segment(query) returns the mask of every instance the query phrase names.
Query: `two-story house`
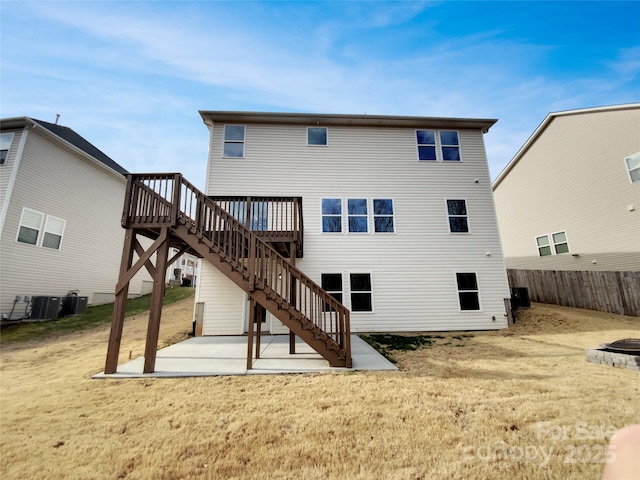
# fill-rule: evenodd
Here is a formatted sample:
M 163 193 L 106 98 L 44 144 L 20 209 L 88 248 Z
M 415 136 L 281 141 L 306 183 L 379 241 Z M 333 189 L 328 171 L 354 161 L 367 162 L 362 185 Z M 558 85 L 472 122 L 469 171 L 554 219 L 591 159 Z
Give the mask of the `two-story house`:
M 493 187 L 506 264 L 514 284 L 528 287 L 533 300 L 635 315 L 640 313 L 640 170 L 640 103 L 549 113 L 494 182 Z
M 120 225 L 127 171 L 84 138 L 68 127 L 26 117 L 1 119 L 0 148 L 0 310 L 4 319 L 13 320 L 28 317 L 31 299 L 35 296 L 61 297 L 71 292 L 88 297 L 88 302 L 95 304 L 113 301 L 115 284 L 117 280 L 124 233 Z M 141 274 L 133 282 L 130 292 L 134 295 L 150 292 L 149 277 Z
M 508 326 L 506 300 L 510 296 L 496 218 L 483 136 L 496 120 L 398 116 L 200 111 L 201 116 L 211 133 L 205 193 L 255 232 L 279 245 L 283 254 L 295 262 L 295 266 L 350 310 L 351 332 L 395 332 L 498 329 Z M 250 296 L 209 263 L 204 262 L 195 294 L 205 335 L 232 335 L 247 332 Z M 290 238 L 275 238 L 273 233 L 293 230 L 278 223 L 292 214 L 300 216 L 295 221 L 303 233 L 298 245 Z M 273 315 L 264 311 L 262 332 L 285 333 L 289 330 Z

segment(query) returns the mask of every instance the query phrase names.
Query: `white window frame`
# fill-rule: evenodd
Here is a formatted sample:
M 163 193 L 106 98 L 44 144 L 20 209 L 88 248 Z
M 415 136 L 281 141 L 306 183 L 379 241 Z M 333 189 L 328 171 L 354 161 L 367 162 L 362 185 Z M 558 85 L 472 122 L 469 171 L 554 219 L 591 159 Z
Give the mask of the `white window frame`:
M 640 151 L 629 156 L 624 159 L 627 172 L 629 176 L 630 183 L 640 182 Z M 631 168 L 631 162 L 637 162 L 638 167 Z M 635 175 L 637 178 L 633 179 Z M 632 176 L 632 171 L 634 173 Z
M 229 124 L 225 124 L 223 129 L 222 148 L 222 158 L 245 158 L 246 152 L 246 125 Z M 242 140 L 226 140 L 226 133 L 227 127 L 243 127 L 243 136 Z M 229 156 L 225 155 L 225 146 L 227 143 L 234 144 L 242 144 L 242 156 Z
M 36 247 L 40 244 L 43 234 L 43 228 L 45 220 L 46 215 L 44 213 L 25 207 L 23 207 L 16 235 L 15 241 L 24 245 L 28 245 Z M 34 227 L 25 225 L 23 224 L 26 211 L 40 216 L 40 224 L 36 231 L 38 231 L 35 243 L 24 242 L 19 240 L 20 235 L 20 231 L 23 226 L 30 229 L 35 229 Z
M 320 233 L 328 235 L 340 235 L 345 234 L 344 215 L 344 204 L 345 202 L 343 198 L 338 196 L 322 196 L 320 199 Z M 323 225 L 323 221 L 324 217 L 338 217 L 339 215 L 340 221 L 341 231 L 339 232 L 324 231 Z M 324 214 L 322 210 L 323 206 L 322 205 L 323 200 L 340 200 L 340 214 Z
M 553 255 L 553 248 L 548 234 L 543 234 L 545 235 L 540 235 L 535 237 L 535 241 L 538 254 L 538 257 L 542 257 L 551 256 Z M 542 255 L 540 249 L 545 247 L 549 248 L 550 253 L 547 255 Z M 543 239 L 541 238 L 545 238 L 547 243 L 543 245 L 538 244 L 538 239 Z
M 361 198 L 355 197 L 353 198 L 347 198 L 345 204 L 346 202 L 346 212 L 347 226 L 346 233 L 359 235 L 368 234 L 370 233 L 370 218 L 369 213 L 371 210 L 368 198 Z M 366 205 L 367 213 L 365 214 L 349 214 L 349 200 L 364 200 Z M 350 229 L 350 225 L 349 221 L 351 217 L 358 218 L 364 218 L 366 226 L 366 231 L 356 231 L 352 232 Z
M 371 271 L 367 271 L 357 270 L 359 271 L 349 272 L 346 273 L 348 280 L 348 290 L 349 308 L 352 314 L 368 314 L 375 313 L 375 310 L 373 294 L 374 289 L 373 284 L 373 275 Z M 353 310 L 353 304 L 352 297 L 353 293 L 360 294 L 370 294 L 371 310 L 365 311 L 361 310 L 357 311 Z M 351 283 L 351 275 L 369 275 L 370 286 L 370 290 L 366 291 L 353 291 Z M 343 281 L 344 283 L 344 276 Z M 344 293 L 343 298 L 344 300 Z
M 319 283 L 323 289 L 329 294 L 334 293 L 340 293 L 342 297 L 341 303 L 345 306 L 345 287 L 344 280 L 345 276 L 343 272 L 329 271 L 321 271 L 320 274 L 320 281 Z M 341 281 L 341 291 L 333 290 L 327 290 L 322 287 L 322 279 L 323 275 L 340 275 Z
M 463 161 L 462 149 L 459 130 L 436 129 L 424 128 L 415 129 L 414 133 L 414 137 L 416 144 L 416 154 L 418 162 L 431 163 L 441 163 L 452 164 L 462 163 Z M 419 146 L 434 146 L 435 150 L 435 160 L 420 160 Z M 422 144 L 418 143 L 418 131 L 429 131 L 434 132 L 434 144 Z M 456 132 L 458 140 L 458 145 L 448 144 L 442 144 L 441 132 L 447 132 Z M 458 147 L 459 160 L 444 160 L 443 149 L 447 147 Z
M 466 198 L 445 198 L 445 206 L 447 218 L 447 223 L 448 229 L 450 234 L 457 235 L 467 235 L 471 234 L 471 228 L 469 210 L 468 206 L 468 202 Z M 449 213 L 448 204 L 449 201 L 464 201 L 465 207 L 466 215 L 453 215 Z M 451 225 L 450 218 L 466 218 L 467 226 L 467 232 L 455 232 L 451 230 Z
M 35 247 L 39 247 L 46 248 L 50 250 L 60 251 L 61 250 L 66 228 L 66 220 L 51 215 L 47 215 L 42 212 L 27 207 L 23 207 L 16 235 L 16 242 L 25 245 L 29 245 Z M 37 215 L 41 217 L 35 244 L 30 243 L 18 240 L 20 236 L 20 231 L 22 227 L 34 229 L 33 227 L 24 225 L 25 212 L 29 212 Z M 44 245 L 44 239 L 46 234 L 56 235 L 60 237 L 60 242 L 57 248 L 51 247 Z M 54 232 L 52 227 L 50 227 L 50 221 L 57 221 L 62 223 L 62 233 Z
M 556 255 L 562 255 L 567 254 L 571 252 L 569 245 L 568 237 L 566 231 L 557 231 L 559 232 L 555 232 L 551 233 L 550 237 L 551 243 L 553 247 L 553 254 Z M 558 234 L 564 234 L 565 238 L 565 241 L 561 242 L 556 242 L 554 236 L 554 235 Z M 559 253 L 557 251 L 557 246 L 562 244 L 566 244 L 567 246 L 567 252 L 563 252 Z
M 47 215 L 44 224 L 42 239 L 39 246 L 53 250 L 61 250 L 64 236 L 64 233 L 66 229 L 66 221 L 58 217 Z M 60 237 L 60 241 L 57 248 L 51 247 L 44 245 L 44 241 L 47 234 L 59 236 Z M 62 222 L 62 232 L 59 234 L 50 230 L 49 228 L 49 221 L 52 220 Z
M 371 208 L 372 228 L 371 232 L 374 234 L 378 234 L 387 235 L 396 233 L 395 201 L 394 198 L 379 198 L 373 197 L 371 200 Z M 391 217 L 393 225 L 393 230 L 389 232 L 380 232 L 376 231 L 375 226 L 375 219 L 378 217 Z M 376 200 L 380 201 L 387 200 L 391 201 L 392 210 L 392 214 L 375 214 L 375 202 Z
M 329 143 L 328 127 L 316 126 L 310 126 L 306 128 L 306 145 L 310 147 L 328 147 Z M 309 133 L 310 129 L 324 129 L 325 131 L 325 143 L 323 144 L 319 144 L 309 143 Z
M 467 270 L 465 271 L 458 271 L 454 272 L 454 282 L 456 289 L 456 296 L 458 304 L 459 312 L 479 312 L 483 311 L 480 283 L 477 271 L 471 271 Z M 476 293 L 478 302 L 478 309 L 462 309 L 462 303 L 460 297 L 460 292 L 469 293 Z M 467 289 L 465 290 L 461 290 L 458 281 L 458 274 L 472 274 L 475 276 L 476 290 L 471 290 Z
M 543 257 L 559 255 L 563 255 L 571 253 L 568 236 L 566 230 L 561 230 L 547 234 L 539 235 L 535 237 L 536 246 L 538 253 L 538 257 Z M 564 234 L 566 240 L 562 242 L 556 242 L 553 237 L 558 234 Z M 567 252 L 557 253 L 557 246 L 563 244 L 567 244 Z M 551 253 L 548 255 L 541 255 L 540 250 L 543 247 L 548 247 Z M 545 238 L 547 239 L 547 244 L 542 246 L 538 244 L 538 239 Z
M 14 134 L 15 133 L 11 132 L 6 133 L 0 133 L 0 165 L 4 165 L 7 162 L 12 143 L 13 143 Z

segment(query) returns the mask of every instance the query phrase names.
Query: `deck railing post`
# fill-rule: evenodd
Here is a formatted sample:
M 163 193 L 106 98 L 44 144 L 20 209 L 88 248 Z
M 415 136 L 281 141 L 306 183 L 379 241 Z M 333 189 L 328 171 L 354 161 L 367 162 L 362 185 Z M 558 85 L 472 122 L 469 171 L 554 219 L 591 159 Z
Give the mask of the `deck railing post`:
M 178 221 L 178 215 L 180 211 L 180 205 L 182 185 L 182 175 L 176 172 L 173 179 L 173 195 L 171 209 L 171 226 L 176 226 Z

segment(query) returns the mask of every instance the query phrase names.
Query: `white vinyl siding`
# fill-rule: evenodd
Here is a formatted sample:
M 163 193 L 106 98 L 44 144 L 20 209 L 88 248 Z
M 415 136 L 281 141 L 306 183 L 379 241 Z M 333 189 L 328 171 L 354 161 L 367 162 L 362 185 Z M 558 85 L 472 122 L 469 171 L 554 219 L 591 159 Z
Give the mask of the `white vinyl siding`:
M 564 114 L 553 117 L 521 155 L 519 160 L 495 187 L 494 194 L 507 267 L 512 269 L 553 270 L 640 271 L 640 182 L 632 183 L 623 159 L 640 150 L 640 106 L 616 107 Z M 539 256 L 534 239 L 539 236 L 563 231 L 568 233 L 569 254 Z
M 246 144 L 245 159 L 240 167 L 235 159 L 211 158 L 207 179 L 208 195 L 234 195 L 238 192 L 269 196 L 302 196 L 303 202 L 305 243 L 304 257 L 296 260 L 296 266 L 320 284 L 322 272 L 372 272 L 375 312 L 359 312 L 351 317 L 352 332 L 385 332 L 481 329 L 506 327 L 504 299 L 510 297 L 498 234 L 482 133 L 474 130 L 457 130 L 465 162 L 450 162 L 434 170 L 416 161 L 416 134 L 413 128 L 331 127 L 331 148 L 306 148 L 306 126 L 263 125 L 251 124 L 251 141 Z M 369 235 L 349 234 L 346 230 L 346 201 L 350 198 L 368 198 L 370 220 L 372 199 L 393 199 L 393 215 L 395 234 L 375 234 L 370 224 Z M 482 281 L 483 312 L 460 312 L 457 288 L 451 271 L 474 271 Z M 473 236 L 450 235 L 444 202 L 445 198 L 464 198 L 473 208 Z M 342 234 L 322 233 L 322 199 L 341 199 Z M 212 152 L 218 152 L 222 149 L 223 127 L 216 123 L 213 128 Z M 235 319 L 236 311 L 228 311 Z
M 203 261 L 198 287 L 198 302 L 204 302 L 203 335 L 240 335 L 244 333 L 244 318 L 247 300 L 244 291 L 208 262 Z
M 95 294 L 105 301 L 113 300 L 113 293 L 117 282 L 125 232 L 120 223 L 126 183 L 124 177 L 78 155 L 34 128 L 27 136 L 8 206 L 1 238 L 2 261 L 0 265 L 1 313 L 9 312 L 15 295 L 64 295 L 71 290 L 77 290 L 92 302 Z M 16 241 L 24 206 L 65 222 L 61 249 L 35 248 Z M 145 271 L 135 276 L 129 288 L 130 295 L 143 293 L 143 281 L 150 279 Z M 60 226 L 50 222 L 48 231 L 53 235 L 60 232 Z M 38 242 L 42 242 L 42 237 L 45 227 L 43 223 Z

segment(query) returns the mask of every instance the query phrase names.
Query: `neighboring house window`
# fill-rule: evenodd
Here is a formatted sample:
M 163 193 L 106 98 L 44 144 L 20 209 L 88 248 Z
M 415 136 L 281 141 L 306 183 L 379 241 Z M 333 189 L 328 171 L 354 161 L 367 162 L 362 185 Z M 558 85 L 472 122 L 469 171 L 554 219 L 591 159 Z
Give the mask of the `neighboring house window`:
M 43 247 L 59 250 L 64 232 L 66 222 L 64 220 L 51 216 L 47 216 L 46 219 L 42 244 Z
M 374 229 L 375 233 L 394 233 L 394 216 L 393 203 L 392 199 L 373 199 L 373 207 Z
M 245 126 L 231 125 L 224 125 L 224 138 L 223 157 L 241 158 L 244 157 Z
M 544 235 L 536 237 L 536 240 L 539 256 L 549 256 L 553 254 L 559 254 L 568 253 L 569 249 L 566 232 L 562 231 L 548 235 Z M 549 240 L 551 236 L 552 242 Z
M 476 274 L 474 273 L 456 273 L 457 284 L 459 301 L 461 310 L 480 310 L 479 292 Z
M 23 243 L 34 245 L 38 244 L 40 233 L 44 218 L 44 214 L 27 208 L 23 208 L 18 232 L 17 241 Z
M 368 233 L 368 220 L 367 199 L 347 199 L 348 221 L 348 231 L 351 233 Z
M 537 249 L 538 247 L 539 256 L 547 256 L 552 255 L 552 252 L 550 244 L 548 235 L 536 237 Z
M 328 144 L 327 139 L 327 127 L 307 127 L 307 145 L 312 146 L 325 146 Z
M 0 165 L 5 164 L 6 162 L 13 138 L 13 133 L 4 133 L 0 135 Z
M 458 133 L 457 131 L 440 131 L 440 136 L 442 152 L 442 157 L 443 161 L 461 161 L 460 155 Z
M 321 285 L 323 290 L 324 290 L 342 304 L 343 296 L 342 273 L 332 273 L 330 274 L 321 274 Z
M 451 233 L 468 233 L 469 231 L 468 217 L 467 213 L 466 202 L 464 199 L 447 199 L 447 207 L 449 223 L 449 229 Z
M 632 183 L 640 181 L 640 152 L 639 152 L 625 158 L 626 166 Z
M 373 311 L 372 298 L 371 275 L 367 273 L 350 273 L 351 311 L 356 312 L 369 312 Z
M 341 199 L 330 199 L 322 199 L 322 231 L 325 232 L 338 233 L 342 232 L 342 204 Z
M 421 161 L 461 161 L 459 138 L 458 132 L 445 130 L 440 131 L 430 130 L 416 130 L 416 136 L 418 151 L 418 159 Z
M 568 253 L 569 249 L 567 239 L 566 232 L 559 232 L 557 233 L 553 233 L 552 235 L 555 252 L 557 254 Z
M 46 215 L 40 212 L 26 208 L 23 208 L 16 240 L 18 242 L 59 250 L 60 248 L 66 224 L 65 220 L 55 217 Z M 43 235 L 39 234 L 43 231 Z
M 418 150 L 418 156 L 419 160 L 426 161 L 433 161 L 437 160 L 436 155 L 436 151 L 435 130 L 416 130 Z

